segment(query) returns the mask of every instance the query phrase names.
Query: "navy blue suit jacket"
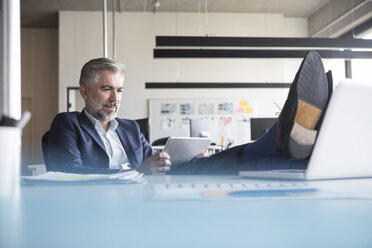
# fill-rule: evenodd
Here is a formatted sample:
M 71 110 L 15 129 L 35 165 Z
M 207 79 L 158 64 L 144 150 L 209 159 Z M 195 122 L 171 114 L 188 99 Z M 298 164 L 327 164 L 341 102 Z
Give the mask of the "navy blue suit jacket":
M 61 113 L 56 116 L 53 121 L 49 133 L 48 144 L 46 148 L 47 156 L 46 167 L 48 171 L 57 171 L 73 173 L 115 173 L 119 171 L 118 169 L 109 169 L 109 158 L 105 150 L 104 144 L 94 126 L 84 112 L 69 112 L 67 113 Z M 136 168 L 140 167 L 146 158 L 155 154 L 154 151 L 140 132 L 138 124 L 132 120 L 116 118 L 119 124 L 116 131 L 130 162 L 132 168 Z

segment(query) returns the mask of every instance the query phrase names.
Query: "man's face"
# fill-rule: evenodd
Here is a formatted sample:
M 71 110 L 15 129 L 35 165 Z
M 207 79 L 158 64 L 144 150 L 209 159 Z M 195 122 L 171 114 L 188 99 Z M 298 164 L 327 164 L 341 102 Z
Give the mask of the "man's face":
M 95 84 L 85 85 L 80 85 L 80 92 L 85 101 L 86 105 L 86 111 L 97 119 L 102 123 L 108 122 L 114 119 L 116 116 L 119 108 L 122 95 L 124 76 L 119 72 L 115 72 L 108 70 L 103 70 L 98 72 L 98 79 Z

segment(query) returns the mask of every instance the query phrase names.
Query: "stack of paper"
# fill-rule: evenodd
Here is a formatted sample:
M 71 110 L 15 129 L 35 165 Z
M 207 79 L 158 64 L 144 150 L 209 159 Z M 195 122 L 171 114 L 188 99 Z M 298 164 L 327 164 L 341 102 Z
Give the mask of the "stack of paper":
M 114 174 L 77 174 L 57 172 L 50 172 L 46 173 L 36 176 L 27 176 L 21 177 L 22 182 L 103 182 L 126 183 L 139 183 L 144 181 L 142 177 L 144 175 L 135 170 L 131 170 L 123 172 Z

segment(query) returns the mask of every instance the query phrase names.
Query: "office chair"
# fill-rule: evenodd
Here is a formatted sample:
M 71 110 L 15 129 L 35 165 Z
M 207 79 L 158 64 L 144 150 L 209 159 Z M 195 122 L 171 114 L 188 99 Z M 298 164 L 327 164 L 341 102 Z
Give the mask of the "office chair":
M 170 137 L 164 137 L 159 139 L 158 139 L 152 142 L 151 146 L 164 146 L 169 138 Z
M 141 134 L 142 133 L 146 140 L 148 140 L 149 134 L 149 119 L 147 118 L 142 118 L 144 119 L 140 119 L 134 120 L 139 124 L 140 130 Z
M 251 139 L 252 141 L 258 139 L 266 133 L 272 126 L 276 122 L 277 118 L 251 118 L 250 122 L 251 132 Z
M 42 137 L 41 139 L 42 147 L 43 156 L 46 169 L 47 168 L 48 168 L 47 149 L 49 134 L 49 129 Z M 46 170 L 48 171 L 48 169 Z

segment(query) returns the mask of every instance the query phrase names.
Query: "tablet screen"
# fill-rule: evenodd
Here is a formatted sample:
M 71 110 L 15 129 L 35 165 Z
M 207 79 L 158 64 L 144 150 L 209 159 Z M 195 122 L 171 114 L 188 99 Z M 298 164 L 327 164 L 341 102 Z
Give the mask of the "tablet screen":
M 168 153 L 170 157 L 172 164 L 177 164 L 187 162 L 199 154 L 205 151 L 210 143 L 210 139 L 208 138 L 181 137 L 170 137 L 167 142 L 165 146 L 164 151 Z

